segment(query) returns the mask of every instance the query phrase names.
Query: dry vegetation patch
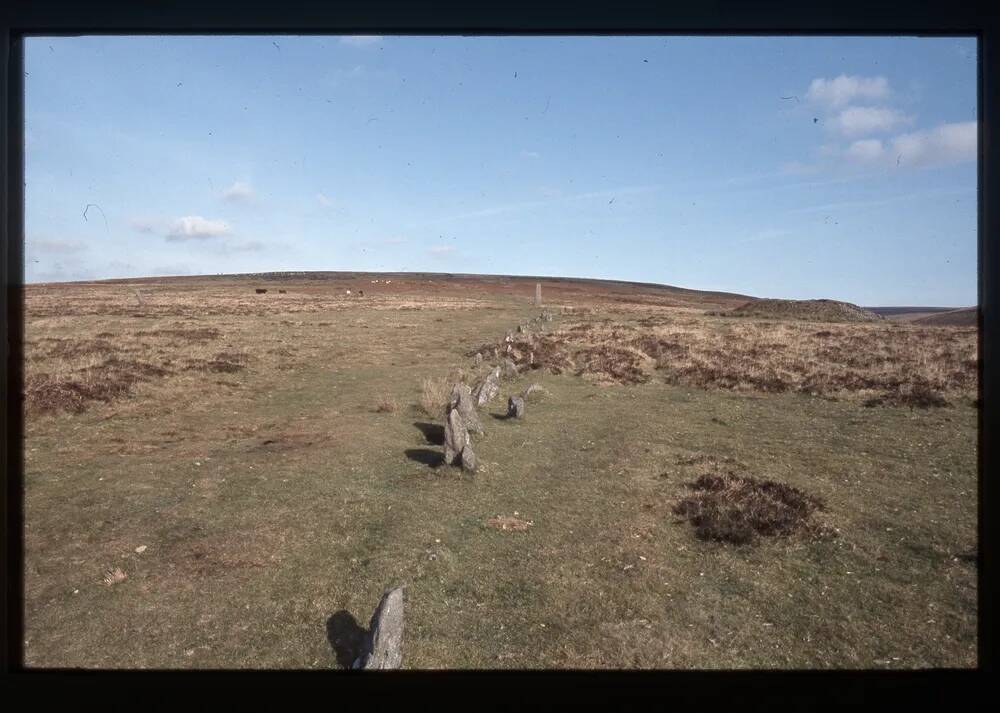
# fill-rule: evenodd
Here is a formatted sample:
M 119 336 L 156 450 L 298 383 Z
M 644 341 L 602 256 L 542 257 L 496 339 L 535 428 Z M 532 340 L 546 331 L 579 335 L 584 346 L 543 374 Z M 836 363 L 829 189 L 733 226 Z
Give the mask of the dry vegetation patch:
M 762 480 L 725 468 L 718 472 L 701 474 L 690 486 L 694 493 L 683 498 L 674 506 L 673 512 L 686 518 L 695 529 L 696 536 L 700 539 L 740 545 L 752 545 L 758 543 L 761 537 L 787 536 L 795 533 L 822 534 L 827 532 L 810 520 L 813 513 L 824 508 L 822 499 L 808 494 L 792 486 L 771 480 Z
M 491 528 L 503 531 L 525 531 L 533 525 L 533 521 L 527 521 L 515 516 L 507 516 L 499 515 L 489 519 L 485 523 Z
M 637 322 L 594 321 L 568 325 L 547 335 L 515 334 L 509 355 L 521 367 L 587 375 L 622 384 L 647 382 L 651 364 L 667 383 L 706 389 L 776 393 L 791 391 L 826 397 L 876 396 L 879 404 L 912 405 L 943 405 L 949 394 L 971 397 L 976 391 L 978 381 L 976 331 L 968 328 L 918 328 L 882 322 L 878 324 L 857 323 L 819 330 L 806 322 L 720 321 L 678 313 L 644 317 Z M 504 342 L 479 349 L 504 351 Z

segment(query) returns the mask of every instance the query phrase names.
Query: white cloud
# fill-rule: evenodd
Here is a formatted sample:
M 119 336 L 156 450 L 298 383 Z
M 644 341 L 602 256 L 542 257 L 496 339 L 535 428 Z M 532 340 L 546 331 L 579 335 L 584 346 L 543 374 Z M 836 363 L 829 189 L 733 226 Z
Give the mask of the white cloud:
M 858 161 L 867 162 L 875 161 L 883 156 L 884 151 L 882 141 L 878 139 L 867 139 L 855 141 L 851 144 L 847 151 L 847 155 L 851 158 Z
M 540 153 L 533 151 L 522 150 L 520 153 L 521 157 L 526 158 L 540 158 Z
M 444 256 L 455 252 L 457 247 L 450 245 L 439 245 L 429 248 L 429 253 L 434 256 Z
M 236 203 L 253 201 L 257 196 L 252 186 L 248 182 L 238 181 L 234 183 L 222 193 L 222 199 L 227 201 Z
M 977 160 L 978 126 L 976 121 L 954 123 L 944 124 L 933 129 L 913 132 L 896 137 L 892 141 L 892 156 L 911 167 Z
M 185 216 L 175 220 L 170 227 L 166 237 L 171 241 L 182 241 L 192 239 L 204 239 L 222 236 L 230 233 L 230 227 L 228 223 L 222 220 L 212 220 L 199 216 Z
M 912 119 L 893 109 L 878 107 L 848 107 L 835 116 L 831 122 L 833 126 L 846 136 L 853 137 L 891 130 L 902 124 L 911 123 Z
M 383 40 L 383 36 L 375 35 L 352 35 L 350 36 L 342 36 L 340 39 L 340 43 L 346 45 L 356 47 L 367 47 L 378 43 Z
M 835 107 L 843 106 L 856 99 L 864 99 L 875 100 L 887 98 L 889 91 L 888 80 L 884 77 L 865 77 L 841 75 L 833 79 L 816 78 L 812 81 L 807 92 L 807 96 L 810 100 L 826 104 Z
M 316 196 L 317 200 L 325 207 L 331 207 L 335 204 L 331 199 L 322 193 L 318 193 Z

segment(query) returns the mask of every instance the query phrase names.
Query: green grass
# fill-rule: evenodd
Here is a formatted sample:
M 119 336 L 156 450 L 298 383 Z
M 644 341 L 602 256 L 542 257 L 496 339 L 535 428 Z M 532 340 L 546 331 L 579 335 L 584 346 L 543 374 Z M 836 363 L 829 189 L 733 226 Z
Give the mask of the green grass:
M 976 566 L 957 556 L 976 551 L 976 409 L 964 404 L 941 409 L 878 408 L 793 394 L 747 395 L 673 387 L 657 379 L 638 386 L 597 386 L 579 377 L 532 372 L 508 383 L 481 416 L 487 434 L 473 439 L 482 470 L 474 476 L 421 461 L 439 451 L 416 424 L 431 422 L 416 407 L 421 379 L 472 364 L 463 354 L 534 314 L 528 307 L 501 303 L 499 310 L 340 311 L 261 320 L 225 323 L 226 340 L 255 354 L 280 343 L 294 352 L 294 369 L 272 369 L 259 358 L 243 373 L 189 376 L 190 386 L 141 385 L 132 399 L 85 412 L 29 420 L 26 442 L 25 661 L 30 666 L 179 668 L 333 668 L 338 662 L 326 635 L 328 618 L 345 610 L 364 628 L 384 588 L 406 584 L 405 668 L 665 667 L 670 668 L 927 667 L 976 665 Z M 830 541 L 793 538 L 742 548 L 700 541 L 671 508 L 695 475 L 677 460 L 695 454 L 736 458 L 756 477 L 780 480 L 827 501 L 818 521 L 840 532 Z M 505 411 L 507 396 L 541 382 L 550 394 L 528 402 L 524 421 L 493 419 Z M 535 524 L 523 533 L 487 528 L 487 518 L 516 513 Z M 385 392 L 401 405 L 396 413 L 376 413 L 376 398 Z M 110 587 L 102 582 L 103 572 L 119 565 L 129 578 Z M 113 323 L 94 318 L 95 333 Z

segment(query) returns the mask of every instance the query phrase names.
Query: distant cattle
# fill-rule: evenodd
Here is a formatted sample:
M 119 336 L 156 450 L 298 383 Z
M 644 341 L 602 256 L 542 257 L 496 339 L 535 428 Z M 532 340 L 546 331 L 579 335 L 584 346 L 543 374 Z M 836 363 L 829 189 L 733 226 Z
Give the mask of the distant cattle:
M 255 290 L 256 294 L 263 294 L 267 292 L 267 289 L 261 288 L 256 288 Z
M 286 292 L 287 291 L 283 289 L 279 289 L 278 292 L 280 294 L 285 294 Z
M 359 290 L 358 292 L 359 296 L 364 296 L 364 294 L 363 290 Z

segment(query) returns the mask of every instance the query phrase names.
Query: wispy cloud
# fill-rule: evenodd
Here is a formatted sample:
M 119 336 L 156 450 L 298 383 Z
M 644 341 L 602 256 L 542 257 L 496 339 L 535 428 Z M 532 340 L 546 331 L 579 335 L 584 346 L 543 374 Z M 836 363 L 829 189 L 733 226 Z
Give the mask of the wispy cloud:
M 154 218 L 134 218 L 129 221 L 130 226 L 136 231 L 142 233 L 150 234 L 162 232 L 165 228 L 164 221 Z
M 614 198 L 654 192 L 663 188 L 663 184 L 651 184 L 647 185 L 635 185 L 567 195 L 555 195 L 547 199 L 508 203 L 468 212 L 452 215 L 429 221 L 429 225 L 473 218 L 482 218 L 511 213 L 516 213 L 541 207 L 573 202 L 609 198 Z
M 48 253 L 68 254 L 69 253 L 78 253 L 88 249 L 88 245 L 82 241 L 61 240 L 37 239 L 28 241 L 27 242 L 28 247 L 36 254 L 41 252 Z
M 836 202 L 791 209 L 785 212 L 792 214 L 804 214 L 826 212 L 832 212 L 847 209 L 855 209 L 888 205 L 895 203 L 917 200 L 922 200 L 974 193 L 976 189 L 971 188 L 946 188 L 914 192 L 877 199 L 869 200 Z
M 783 238 L 792 234 L 790 230 L 770 228 L 768 229 L 761 230 L 739 241 L 744 243 L 749 242 L 754 242 L 765 241 Z
M 248 203 L 256 200 L 256 192 L 250 183 L 242 181 L 236 181 L 222 193 L 222 199 L 228 202 L 235 203 Z
M 368 47 L 383 41 L 384 37 L 380 35 L 351 35 L 340 37 L 340 43 L 344 45 L 355 47 Z
M 452 245 L 437 245 L 429 248 L 428 252 L 432 257 L 443 258 L 454 254 L 457 252 L 457 248 Z
M 830 124 L 844 135 L 849 137 L 860 136 L 889 131 L 901 125 L 912 123 L 913 119 L 896 110 L 883 107 L 849 107 L 835 115 Z
M 536 159 L 541 157 L 541 154 L 539 152 L 526 150 L 522 150 L 519 155 L 523 158 L 531 158 Z
M 320 204 L 326 207 L 331 207 L 334 205 L 334 201 L 324 194 L 322 193 L 317 193 L 316 197 Z
M 166 236 L 168 241 L 184 241 L 194 239 L 206 239 L 228 235 L 231 231 L 229 224 L 223 220 L 213 220 L 198 216 L 184 216 L 173 221 Z
M 807 97 L 812 101 L 835 107 L 843 106 L 857 99 L 870 100 L 881 100 L 889 97 L 889 82 L 884 76 L 868 77 L 841 75 L 832 79 L 820 78 L 813 79 L 807 91 Z

